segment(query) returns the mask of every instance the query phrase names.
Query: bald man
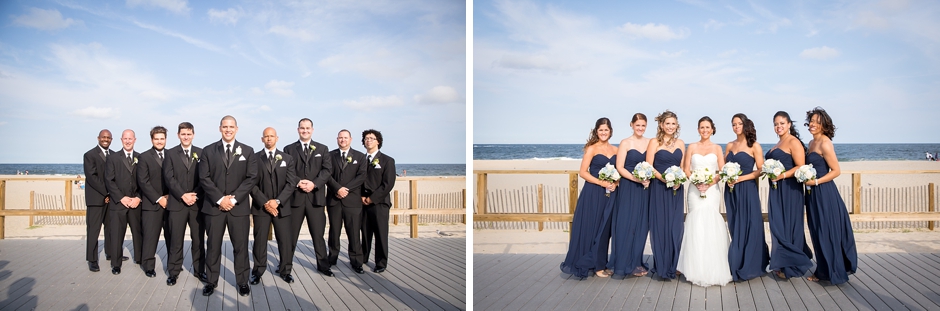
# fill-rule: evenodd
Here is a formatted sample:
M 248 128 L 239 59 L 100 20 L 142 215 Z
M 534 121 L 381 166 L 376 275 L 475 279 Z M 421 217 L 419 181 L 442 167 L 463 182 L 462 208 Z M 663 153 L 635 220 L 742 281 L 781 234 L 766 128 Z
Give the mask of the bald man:
M 133 256 L 136 264 L 141 262 L 142 253 L 141 212 L 139 208 L 141 201 L 136 178 L 136 168 L 138 161 L 139 153 L 133 150 L 136 139 L 134 131 L 128 129 L 123 131 L 121 138 L 122 151 L 113 153 L 107 158 L 105 174 L 106 186 L 109 193 L 109 218 L 111 229 L 111 240 L 112 248 L 110 253 L 115 255 L 111 258 L 112 274 L 116 275 L 121 273 L 123 246 L 127 227 L 130 226 L 133 242 Z
M 293 240 L 291 227 L 290 206 L 285 207 L 294 191 L 294 187 L 299 181 L 293 169 L 295 160 L 289 155 L 275 148 L 278 138 L 275 128 L 268 127 L 263 132 L 261 139 L 264 145 L 264 149 L 255 154 L 258 165 L 258 180 L 251 193 L 252 199 L 252 216 L 254 223 L 254 243 L 253 247 L 254 263 L 250 280 L 251 285 L 259 284 L 267 266 L 267 238 L 272 222 L 278 246 L 280 261 L 276 272 L 282 280 L 288 283 L 292 283 Z

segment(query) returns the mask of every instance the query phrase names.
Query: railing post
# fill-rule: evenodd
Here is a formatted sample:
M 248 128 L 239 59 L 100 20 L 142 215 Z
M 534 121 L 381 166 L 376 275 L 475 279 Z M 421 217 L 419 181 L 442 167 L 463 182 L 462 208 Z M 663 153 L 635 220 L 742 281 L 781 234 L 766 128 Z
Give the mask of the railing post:
M 477 174 L 477 214 L 486 214 L 487 200 L 486 196 L 487 190 L 487 173 Z
M 34 208 L 35 202 L 34 204 L 35 191 L 30 190 L 29 205 L 29 210 L 33 212 Z M 29 216 L 29 227 L 32 227 L 34 224 L 34 216 L 30 215 L 32 216 Z
M 578 184 L 578 173 L 569 173 L 569 212 L 572 216 L 575 212 L 578 198 L 577 194 Z M 569 223 L 569 236 L 572 231 L 573 221 Z
M 861 212 L 860 208 L 861 198 L 861 194 L 860 190 L 861 186 L 861 173 L 852 173 L 853 195 L 853 214 L 860 214 Z
M 543 189 L 543 184 L 538 184 L 537 189 L 537 212 L 540 214 L 544 213 Z M 539 220 L 538 225 L 538 229 L 539 231 L 543 231 L 544 227 L 544 222 Z
M 461 204 L 463 209 L 466 210 L 467 206 L 467 191 L 466 189 L 462 189 L 462 195 Z M 467 215 L 465 212 L 462 216 L 462 223 L 465 224 L 467 223 Z
M 6 180 L 0 180 L 0 211 L 3 211 L 5 208 L 5 201 L 6 197 L 5 193 L 6 189 Z M 5 235 L 4 233 L 5 229 L 4 227 L 5 221 L 5 216 L 0 215 L 0 239 L 4 239 Z
M 933 183 L 929 183 L 928 186 L 928 211 L 931 212 L 935 212 L 936 210 L 935 193 L 935 184 Z M 929 221 L 928 224 L 928 229 L 932 231 L 933 229 L 934 231 L 934 221 Z
M 72 187 L 71 180 L 66 180 L 65 183 L 65 198 L 64 203 L 66 212 L 67 211 L 71 211 L 72 209 Z
M 410 180 L 409 183 L 410 187 L 411 201 L 410 209 L 414 210 L 418 210 L 418 199 L 417 184 L 417 180 Z M 418 238 L 418 215 L 414 214 L 410 216 L 411 238 Z
M 396 190 L 394 191 L 393 192 L 393 204 L 392 208 L 396 208 L 400 207 L 398 205 L 399 195 L 397 190 Z M 399 223 L 399 216 L 394 214 L 393 219 L 393 224 L 397 226 Z

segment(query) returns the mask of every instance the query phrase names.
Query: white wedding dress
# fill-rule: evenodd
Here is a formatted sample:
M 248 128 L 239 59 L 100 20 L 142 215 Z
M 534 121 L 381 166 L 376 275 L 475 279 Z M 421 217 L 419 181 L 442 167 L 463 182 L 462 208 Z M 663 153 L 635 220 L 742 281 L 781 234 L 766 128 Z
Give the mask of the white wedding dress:
M 694 284 L 705 287 L 715 285 L 724 285 L 733 280 L 730 272 L 728 254 L 730 239 L 727 226 L 719 211 L 720 200 L 722 195 L 717 184 L 706 189 L 706 198 L 701 198 L 699 190 L 693 185 L 689 186 L 687 196 L 689 211 L 685 220 L 683 238 L 679 256 L 677 270 L 681 272 L 687 280 Z M 703 167 L 708 167 L 714 172 L 718 172 L 717 156 L 713 154 L 702 155 L 693 154 L 691 160 L 691 170 Z

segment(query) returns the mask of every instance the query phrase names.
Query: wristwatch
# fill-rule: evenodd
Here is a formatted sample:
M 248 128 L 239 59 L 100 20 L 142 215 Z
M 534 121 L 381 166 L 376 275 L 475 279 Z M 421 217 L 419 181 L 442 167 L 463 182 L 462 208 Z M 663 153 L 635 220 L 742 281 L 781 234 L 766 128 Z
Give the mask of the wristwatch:
M 278 199 L 275 199 L 276 203 L 276 204 L 280 205 L 281 203 L 282 202 Z

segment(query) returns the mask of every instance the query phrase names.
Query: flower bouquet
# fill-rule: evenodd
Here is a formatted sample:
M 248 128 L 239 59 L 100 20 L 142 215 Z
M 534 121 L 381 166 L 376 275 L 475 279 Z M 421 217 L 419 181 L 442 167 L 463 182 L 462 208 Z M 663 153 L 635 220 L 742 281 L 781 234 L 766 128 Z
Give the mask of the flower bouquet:
M 762 164 L 761 174 L 763 178 L 768 178 L 771 180 L 775 179 L 786 170 L 783 165 L 780 161 L 773 159 L 768 159 Z M 776 181 L 772 181 L 772 185 L 775 190 L 777 186 Z
M 808 165 L 804 165 L 798 168 L 798 169 L 795 173 L 796 180 L 802 183 L 816 179 L 816 170 L 814 169 L 812 163 Z M 805 185 L 805 189 L 806 189 L 808 193 L 811 193 L 811 189 L 809 185 Z
M 742 173 L 741 169 L 739 164 L 735 162 L 727 162 L 722 168 L 719 174 L 720 178 L 720 181 L 725 183 L 732 182 L 736 181 Z M 733 192 L 733 185 L 729 185 L 730 191 Z
M 670 166 L 663 174 L 663 179 L 666 180 L 666 187 L 673 187 L 681 184 L 687 181 L 687 178 L 684 172 L 677 166 Z M 676 195 L 677 191 L 676 189 L 673 189 L 673 194 Z
M 692 171 L 689 179 L 692 184 L 697 185 L 711 184 L 713 182 L 714 174 L 710 169 L 706 167 L 701 167 L 703 168 L 698 168 Z M 700 192 L 700 198 L 706 198 L 705 192 Z
M 607 165 L 600 170 L 598 178 L 603 181 L 605 181 L 613 183 L 622 178 L 619 173 L 614 166 L 608 163 Z M 608 197 L 610 196 L 610 192 L 609 188 L 606 192 L 606 196 Z
M 649 180 L 653 178 L 653 168 L 651 164 L 645 161 L 644 161 L 637 164 L 633 171 L 634 178 L 635 177 L 642 182 Z M 645 189 L 649 188 L 647 184 L 644 188 Z

